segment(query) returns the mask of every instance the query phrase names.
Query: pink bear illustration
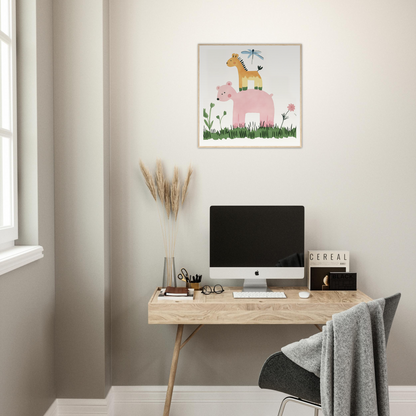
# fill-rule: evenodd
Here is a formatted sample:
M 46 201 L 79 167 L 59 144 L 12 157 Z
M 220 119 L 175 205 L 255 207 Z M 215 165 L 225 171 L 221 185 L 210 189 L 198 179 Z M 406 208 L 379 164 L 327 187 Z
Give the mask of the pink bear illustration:
M 269 127 L 274 125 L 274 103 L 272 97 L 273 94 L 269 94 L 263 90 L 249 89 L 244 91 L 238 92 L 231 86 L 232 82 L 228 81 L 226 85 L 216 87 L 218 91 L 217 100 L 225 102 L 229 100 L 233 100 L 233 126 L 234 128 L 245 125 L 245 117 L 247 113 L 260 113 L 260 125 L 263 126 Z

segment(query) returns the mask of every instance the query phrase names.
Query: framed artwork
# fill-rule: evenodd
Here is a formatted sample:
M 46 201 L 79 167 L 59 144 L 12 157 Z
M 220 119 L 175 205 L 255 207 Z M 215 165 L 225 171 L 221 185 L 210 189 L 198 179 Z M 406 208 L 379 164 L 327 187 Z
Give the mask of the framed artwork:
M 267 147 L 302 147 L 302 44 L 198 44 L 198 148 Z

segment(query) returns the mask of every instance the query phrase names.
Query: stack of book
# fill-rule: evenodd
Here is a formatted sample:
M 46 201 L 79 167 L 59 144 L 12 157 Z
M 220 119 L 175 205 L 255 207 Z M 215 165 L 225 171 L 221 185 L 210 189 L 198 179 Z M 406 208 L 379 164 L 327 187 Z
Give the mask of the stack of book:
M 194 297 L 194 289 L 183 287 L 177 288 L 179 287 L 173 287 L 167 286 L 169 287 L 163 288 L 161 289 L 158 296 L 157 300 L 178 301 L 183 301 L 190 300 L 192 301 Z
M 309 250 L 308 255 L 309 283 L 309 290 L 330 290 L 329 279 L 331 273 L 342 273 L 349 272 L 349 268 L 350 258 L 349 251 L 323 250 Z

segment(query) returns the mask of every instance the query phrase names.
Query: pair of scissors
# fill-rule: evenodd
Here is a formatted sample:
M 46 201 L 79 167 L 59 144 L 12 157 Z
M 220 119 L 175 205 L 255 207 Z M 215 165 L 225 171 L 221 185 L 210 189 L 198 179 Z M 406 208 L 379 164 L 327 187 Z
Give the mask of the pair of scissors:
M 185 282 L 189 282 L 190 281 L 188 272 L 187 271 L 185 268 L 181 268 L 181 272 L 178 274 L 177 278 Z

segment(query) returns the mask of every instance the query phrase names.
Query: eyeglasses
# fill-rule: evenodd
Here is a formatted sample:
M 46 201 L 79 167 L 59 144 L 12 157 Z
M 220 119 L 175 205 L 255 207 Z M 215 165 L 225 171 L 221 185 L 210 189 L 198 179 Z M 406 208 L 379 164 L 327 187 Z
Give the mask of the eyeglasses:
M 205 295 L 210 295 L 211 293 L 220 294 L 224 292 L 224 288 L 220 284 L 216 284 L 213 288 L 211 286 L 207 285 L 203 286 L 202 289 L 202 293 Z

